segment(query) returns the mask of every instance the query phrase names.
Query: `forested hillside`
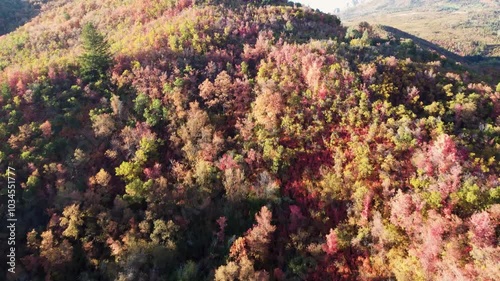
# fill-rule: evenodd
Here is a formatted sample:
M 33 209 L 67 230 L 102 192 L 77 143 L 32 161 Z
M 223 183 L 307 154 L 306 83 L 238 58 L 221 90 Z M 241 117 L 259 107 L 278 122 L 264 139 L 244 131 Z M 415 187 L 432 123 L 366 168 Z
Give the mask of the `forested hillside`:
M 337 17 L 282 1 L 170 0 L 53 0 L 32 21 L 0 39 L 0 146 L 2 241 L 7 241 L 6 229 L 11 178 L 15 178 L 16 258 L 15 274 L 1 267 L 5 280 L 221 280 L 500 280 L 500 165 L 500 80 L 496 71 L 486 78 L 446 57 L 416 45 L 412 41 L 382 36 L 366 21 L 347 30 Z M 0 251 L 7 254 L 12 246 L 1 242 Z M 7 264 L 6 255 L 1 254 L 0 263 Z

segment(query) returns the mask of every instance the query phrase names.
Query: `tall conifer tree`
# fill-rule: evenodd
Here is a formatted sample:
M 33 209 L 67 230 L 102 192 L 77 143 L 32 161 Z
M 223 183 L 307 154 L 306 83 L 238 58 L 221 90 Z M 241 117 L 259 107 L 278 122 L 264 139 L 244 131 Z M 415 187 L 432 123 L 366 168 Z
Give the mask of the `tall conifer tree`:
M 82 36 L 84 53 L 80 57 L 81 77 L 87 82 L 95 82 L 105 77 L 107 71 L 111 65 L 112 61 L 108 43 L 103 36 L 92 23 L 88 23 L 83 27 Z

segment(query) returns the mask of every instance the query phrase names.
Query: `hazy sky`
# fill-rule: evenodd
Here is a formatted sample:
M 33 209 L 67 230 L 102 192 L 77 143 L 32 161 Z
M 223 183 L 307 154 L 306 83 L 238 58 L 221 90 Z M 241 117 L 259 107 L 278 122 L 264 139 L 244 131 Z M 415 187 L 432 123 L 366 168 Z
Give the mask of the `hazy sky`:
M 332 12 L 336 8 L 343 8 L 347 2 L 346 0 L 291 0 L 294 2 L 303 3 L 301 4 L 307 5 L 315 9 L 318 9 L 324 12 Z

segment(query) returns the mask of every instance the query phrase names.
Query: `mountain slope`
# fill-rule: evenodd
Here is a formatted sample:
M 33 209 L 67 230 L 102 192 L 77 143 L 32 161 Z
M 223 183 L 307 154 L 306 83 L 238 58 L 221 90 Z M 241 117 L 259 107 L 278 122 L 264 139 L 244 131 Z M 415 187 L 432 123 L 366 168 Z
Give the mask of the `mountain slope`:
M 3 38 L 0 48 L 0 70 L 8 65 L 29 68 L 35 65 L 66 64 L 71 63 L 73 57 L 79 54 L 79 36 L 82 25 L 86 22 L 93 22 L 100 29 L 106 31 L 113 53 L 134 54 L 146 51 L 159 44 L 182 44 L 186 41 L 198 36 L 194 32 L 202 33 L 206 30 L 217 33 L 223 38 L 228 36 L 226 28 L 235 29 L 237 24 L 246 24 L 251 13 L 240 18 L 232 18 L 226 27 L 222 22 L 207 22 L 208 15 L 211 11 L 201 9 L 185 9 L 191 6 L 191 1 L 175 1 L 171 0 L 155 1 L 80 1 L 59 0 L 51 1 L 47 11 L 39 16 L 16 32 Z M 308 33 L 307 38 L 316 33 L 321 38 L 334 33 L 328 25 L 332 21 L 332 16 L 325 20 L 324 29 L 320 20 L 315 21 L 315 26 L 304 26 L 298 21 L 311 16 L 307 14 L 291 14 L 288 20 L 288 15 L 279 15 L 278 10 L 256 20 L 255 26 L 241 27 L 243 31 L 250 28 L 253 33 L 266 28 L 274 29 L 282 27 L 289 21 L 298 25 L 293 33 L 300 37 L 300 32 Z M 203 39 L 196 38 L 198 44 L 206 44 Z M 190 16 L 194 18 L 193 22 L 188 22 L 184 20 Z M 176 36 L 167 39 L 171 34 Z M 233 17 L 240 16 L 234 13 Z
M 32 0 L 28 1 L 22 0 L 4 0 L 0 2 L 0 36 L 5 34 L 11 31 L 27 22 L 39 12 L 40 6 L 47 0 L 41 1 L 36 1 Z
M 423 280 L 498 279 L 500 202 L 500 88 L 493 72 L 487 80 L 469 68 L 409 40 L 377 35 L 377 29 L 365 23 L 346 29 L 336 17 L 280 1 L 216 1 L 52 0 L 35 19 L 0 39 L 0 169 L 7 186 L 0 189 L 1 241 L 15 241 L 15 245 L 0 243 L 0 252 L 15 253 L 15 257 L 0 256 L 0 274 L 6 280 L 154 280 Z M 16 218 L 16 232 L 7 232 L 7 218 Z

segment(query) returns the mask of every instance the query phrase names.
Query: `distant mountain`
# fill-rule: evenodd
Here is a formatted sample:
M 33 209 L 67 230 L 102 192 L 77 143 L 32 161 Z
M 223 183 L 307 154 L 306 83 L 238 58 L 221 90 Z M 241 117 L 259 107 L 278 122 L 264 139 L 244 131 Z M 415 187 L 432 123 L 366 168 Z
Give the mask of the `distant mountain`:
M 344 10 L 345 14 L 371 13 L 375 11 L 386 13 L 387 12 L 408 9 L 436 9 L 434 8 L 452 10 L 457 8 L 486 7 L 496 7 L 500 1 L 496 0 L 453 0 L 352 0 L 350 1 L 346 1 L 349 8 Z
M 500 56 L 500 1 L 496 0 L 483 0 L 479 1 L 461 0 L 382 0 L 380 1 L 362 1 L 341 12 L 340 16 L 344 22 L 355 24 L 361 21 L 366 21 L 372 24 L 380 24 L 394 27 L 423 38 L 439 45 L 452 52 L 462 55 Z
M 344 2 L 346 2 L 345 6 L 349 8 L 352 8 L 360 6 L 360 5 L 368 3 L 368 2 L 372 2 L 374 0 L 347 0 Z

